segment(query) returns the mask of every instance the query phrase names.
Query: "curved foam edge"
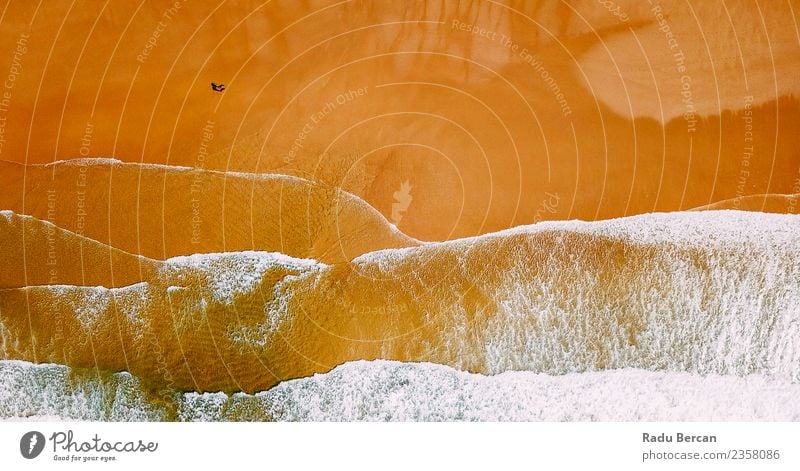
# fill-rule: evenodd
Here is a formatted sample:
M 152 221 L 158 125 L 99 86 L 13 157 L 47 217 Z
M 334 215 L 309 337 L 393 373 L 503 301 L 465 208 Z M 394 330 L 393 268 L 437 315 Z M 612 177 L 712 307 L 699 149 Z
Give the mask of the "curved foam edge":
M 137 168 L 141 171 L 146 169 L 167 172 L 199 172 L 210 175 L 220 175 L 225 177 L 238 178 L 255 181 L 276 181 L 313 186 L 318 184 L 307 179 L 291 175 L 275 173 L 252 173 L 237 171 L 224 171 L 167 164 L 161 164 L 138 162 L 127 162 L 111 157 L 93 157 L 89 158 L 78 158 L 63 160 L 58 160 L 45 164 L 24 164 L 17 162 L 0 160 L 0 162 L 11 165 L 17 165 L 25 167 L 54 168 L 61 166 L 91 166 L 125 168 Z M 413 245 L 425 244 L 425 242 L 406 234 L 399 229 L 379 211 L 362 198 L 337 187 L 337 192 L 346 200 L 354 204 L 369 217 L 373 218 L 394 235 Z
M 729 210 L 741 210 L 766 213 L 785 214 L 795 214 L 799 208 L 797 206 L 800 199 L 800 193 L 789 193 L 785 194 L 771 193 L 748 195 L 722 200 L 696 207 L 689 210 L 690 211 Z
M 462 247 L 466 249 L 478 242 L 516 235 L 529 235 L 553 231 L 600 236 L 630 243 L 646 245 L 666 243 L 700 247 L 751 244 L 763 246 L 796 246 L 800 232 L 800 215 L 765 213 L 728 209 L 713 209 L 704 211 L 683 211 L 643 214 L 596 221 L 569 220 L 544 221 L 529 225 L 523 225 L 491 233 L 465 238 L 439 242 L 430 242 L 414 247 L 383 249 L 366 253 L 354 258 L 351 262 L 358 265 L 376 261 L 396 259 L 416 252 L 421 253 L 434 250 L 440 247 Z
M 222 421 L 248 420 L 313 421 L 649 421 L 693 420 L 714 421 L 748 420 L 800 421 L 800 386 L 761 375 L 735 376 L 701 376 L 683 372 L 656 372 L 633 369 L 601 371 L 554 376 L 524 372 L 509 372 L 493 376 L 462 372 L 443 365 L 375 360 L 346 363 L 325 374 L 283 382 L 267 391 L 252 395 L 242 394 L 148 391 L 137 378 L 127 373 L 101 374 L 94 372 L 75 372 L 64 366 L 0 360 L 0 417 L 15 420 L 37 420 L 41 419 L 134 421 L 141 420 Z

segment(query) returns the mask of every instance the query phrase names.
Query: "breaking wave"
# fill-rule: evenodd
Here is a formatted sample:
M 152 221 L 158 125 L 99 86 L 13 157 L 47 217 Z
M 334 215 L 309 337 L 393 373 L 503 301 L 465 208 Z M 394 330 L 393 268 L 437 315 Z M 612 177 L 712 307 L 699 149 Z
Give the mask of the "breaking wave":
M 328 373 L 282 383 L 267 391 L 254 394 L 151 392 L 137 379 L 126 373 L 102 374 L 88 371 L 75 372 L 61 365 L 38 365 L 15 361 L 0 361 L 0 414 L 5 417 L 36 419 L 139 421 L 150 420 L 210 421 L 274 420 L 289 421 L 497 421 L 710 420 L 800 420 L 800 385 L 773 381 L 760 375 L 699 377 L 688 373 L 651 372 L 631 369 L 552 376 L 527 372 L 509 372 L 494 376 L 464 373 L 445 366 L 427 363 L 404 363 L 378 360 L 372 362 L 358 361 L 345 364 Z
M 187 391 L 263 392 L 281 381 L 323 373 L 348 361 L 382 359 L 409 362 L 432 362 L 475 373 L 496 374 L 516 369 L 552 375 L 624 369 L 734 377 L 757 375 L 796 385 L 800 379 L 800 216 L 720 211 L 655 214 L 601 222 L 550 222 L 470 239 L 369 253 L 348 263 L 329 265 L 272 254 L 254 252 L 196 256 L 168 260 L 151 280 L 123 289 L 47 286 L 0 290 L 2 358 L 129 372 L 156 387 Z

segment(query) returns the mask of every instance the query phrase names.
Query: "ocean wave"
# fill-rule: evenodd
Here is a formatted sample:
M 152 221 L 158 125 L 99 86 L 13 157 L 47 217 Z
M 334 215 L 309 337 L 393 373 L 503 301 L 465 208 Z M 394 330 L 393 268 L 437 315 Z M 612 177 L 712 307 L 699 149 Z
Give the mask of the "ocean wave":
M 527 372 L 509 372 L 494 376 L 466 373 L 441 365 L 426 363 L 404 363 L 380 360 L 371 362 L 359 361 L 344 364 L 327 373 L 281 383 L 267 391 L 254 394 L 152 392 L 142 382 L 126 373 L 102 375 L 92 371 L 75 372 L 62 365 L 36 365 L 24 362 L 0 361 L 0 416 L 19 419 L 108 420 L 137 421 L 148 420 L 213 421 L 271 420 L 282 421 L 501 421 L 724 420 L 800 420 L 800 386 L 757 375 L 743 377 L 656 372 L 629 369 L 552 376 Z
M 0 329 L 3 358 L 130 372 L 148 381 L 183 390 L 257 392 L 284 380 L 325 372 L 346 361 L 379 359 L 432 362 L 487 375 L 518 369 L 555 375 L 625 368 L 738 376 L 761 374 L 798 384 L 800 376 L 800 216 L 715 211 L 648 215 L 594 223 L 545 223 L 481 237 L 371 253 L 348 264 L 327 265 L 265 253 L 212 255 L 169 261 L 149 283 L 114 290 L 66 286 L 0 290 Z M 242 270 L 258 266 L 258 277 L 243 279 Z M 198 263 L 204 257 L 215 261 Z
M 328 262 L 341 262 L 363 253 L 382 248 L 414 246 L 421 242 L 402 233 L 379 212 L 364 200 L 335 186 L 288 175 L 256 173 L 226 172 L 158 164 L 126 163 L 117 160 L 89 158 L 54 162 L 47 165 L 25 165 L 0 161 L 0 181 L 6 190 L 0 194 L 0 208 L 27 215 L 27 224 L 41 225 L 40 232 L 50 229 L 43 221 L 93 240 L 92 245 L 106 244 L 122 251 L 156 260 L 209 252 L 258 250 L 271 252 L 278 251 L 300 258 L 311 257 Z M 25 259 L 29 270 L 41 270 L 46 259 Z M 79 250 L 80 240 L 63 240 Z M 65 254 L 60 263 L 67 265 Z

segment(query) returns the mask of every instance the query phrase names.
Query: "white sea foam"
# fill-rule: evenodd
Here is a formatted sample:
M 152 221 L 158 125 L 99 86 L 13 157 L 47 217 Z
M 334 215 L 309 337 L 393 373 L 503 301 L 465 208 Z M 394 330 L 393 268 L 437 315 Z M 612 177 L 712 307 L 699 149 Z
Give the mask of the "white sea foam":
M 110 301 L 110 297 L 106 295 L 105 291 L 89 288 L 82 291 L 83 297 L 74 300 L 73 305 L 73 309 L 76 317 L 84 330 L 90 331 L 108 309 Z
M 121 288 L 110 290 L 114 299 L 116 307 L 135 328 L 140 328 L 146 323 L 141 313 L 143 313 L 151 295 L 151 289 L 149 283 L 143 282 Z
M 62 160 L 57 160 L 44 164 L 45 167 L 66 165 L 91 166 L 120 166 L 126 163 L 116 158 L 104 157 L 92 157 L 90 158 L 81 158 Z
M 313 259 L 299 259 L 275 252 L 266 252 L 244 251 L 246 252 L 199 254 L 171 258 L 165 261 L 169 265 L 180 267 L 190 267 L 198 269 L 205 273 L 209 274 L 209 285 L 216 300 L 227 303 L 231 303 L 236 295 L 247 293 L 253 290 L 261 281 L 268 270 L 276 267 L 300 272 L 314 268 L 323 268 L 327 266 Z
M 800 237 L 800 216 L 727 210 L 717 211 L 656 213 L 608 220 L 595 223 L 581 223 L 574 225 L 577 231 L 598 234 L 646 244 L 663 243 L 705 247 L 712 246 L 748 244 L 763 247 L 785 246 L 796 243 Z M 545 223 L 545 228 L 552 224 L 557 227 L 557 223 Z
M 427 260 L 453 267 L 430 294 L 423 290 L 399 292 L 410 288 L 398 282 L 391 293 L 410 295 L 409 319 L 432 327 L 427 350 L 414 357 L 490 375 L 516 369 L 562 376 L 567 373 L 630 368 L 649 370 L 742 376 L 753 374 L 771 375 L 789 382 L 800 382 L 800 217 L 728 211 L 640 216 L 596 223 L 546 223 L 487 236 L 394 251 L 380 251 L 361 258 L 359 264 L 388 279 L 411 268 L 416 276 L 435 278 L 442 272 L 426 269 Z M 263 289 L 263 311 L 254 308 L 250 297 L 242 311 L 233 306 L 226 334 L 238 347 L 270 348 L 272 335 L 302 314 L 290 309 L 308 299 L 324 308 L 324 302 L 342 291 L 318 292 L 327 286 L 347 284 L 333 268 L 317 262 L 273 253 L 247 252 L 180 257 L 168 260 L 152 284 L 114 290 L 52 286 L 35 288 L 54 291 L 56 300 L 65 299 L 87 329 L 97 323 L 98 316 L 106 315 L 110 296 L 130 321 L 141 318 L 136 312 L 162 312 L 163 293 L 167 295 L 177 323 L 190 323 L 202 317 L 210 303 L 235 304 L 240 295 Z M 465 302 L 464 286 L 485 298 L 480 306 Z M 486 260 L 500 250 L 504 269 L 498 270 Z M 45 316 L 49 304 L 36 308 Z M 245 322 L 240 314 L 252 314 Z
M 305 421 L 383 421 L 522 420 L 526 421 L 711 420 L 800 420 L 800 385 L 776 381 L 757 375 L 738 377 L 713 375 L 704 377 L 687 373 L 668 373 L 626 369 L 552 376 L 527 372 L 507 372 L 493 377 L 461 372 L 445 366 L 427 363 L 371 362 L 360 361 L 345 364 L 328 373 L 280 384 L 263 395 L 271 416 L 278 420 Z
M 777 375 L 790 382 L 800 382 L 800 216 L 731 211 L 651 214 L 599 222 L 547 222 L 473 238 L 433 244 L 418 248 L 380 251 L 359 257 L 354 263 L 362 269 L 376 268 L 370 275 L 388 278 L 411 259 L 420 267 L 447 250 L 458 275 L 452 279 L 491 299 L 485 324 L 475 324 L 475 309 L 461 302 L 457 292 L 452 301 L 420 306 L 430 322 L 442 322 L 441 334 L 432 347 L 432 361 L 491 374 L 514 369 L 554 374 L 607 369 L 634 368 L 743 376 L 755 373 Z M 505 269 L 497 273 L 488 262 L 476 270 L 474 252 L 482 247 L 498 250 L 504 240 L 514 245 L 503 253 Z M 447 280 L 442 280 L 441 299 L 448 295 Z M 525 237 L 546 234 L 550 237 Z
M 74 372 L 68 367 L 50 364 L 34 364 L 21 361 L 5 360 L 0 362 L 0 418 L 27 418 L 56 417 L 68 420 L 111 420 L 116 421 L 163 420 L 167 417 L 165 408 L 144 392 L 138 380 L 126 372 L 102 376 L 93 371 Z
M 267 391 L 255 394 L 187 393 L 152 394 L 135 378 L 125 373 L 100 376 L 93 372 L 71 372 L 69 368 L 58 365 L 38 365 L 15 361 L 0 361 L 0 417 L 8 419 L 54 417 L 70 420 L 174 420 L 197 421 L 232 420 L 330 421 L 607 421 L 632 420 L 642 421 L 695 420 L 721 421 L 742 420 L 800 421 L 800 386 L 760 375 L 742 377 L 656 372 L 628 369 L 552 376 L 527 372 L 510 372 L 489 376 L 461 372 L 445 366 L 427 363 L 403 363 L 377 360 L 346 363 L 326 374 L 284 382 Z
M 468 247 L 480 242 L 520 234 L 534 234 L 546 232 L 561 232 L 590 234 L 640 244 L 654 244 L 663 243 L 702 247 L 728 245 L 746 245 L 762 247 L 779 247 L 796 246 L 800 240 L 800 215 L 775 214 L 733 210 L 710 210 L 644 214 L 598 221 L 567 220 L 563 221 L 544 221 L 530 225 L 525 225 L 482 235 L 441 242 L 426 243 L 423 247 L 408 247 L 396 249 L 385 249 L 364 254 L 352 260 L 354 264 L 377 263 L 386 264 L 415 252 L 423 252 L 441 247 Z

